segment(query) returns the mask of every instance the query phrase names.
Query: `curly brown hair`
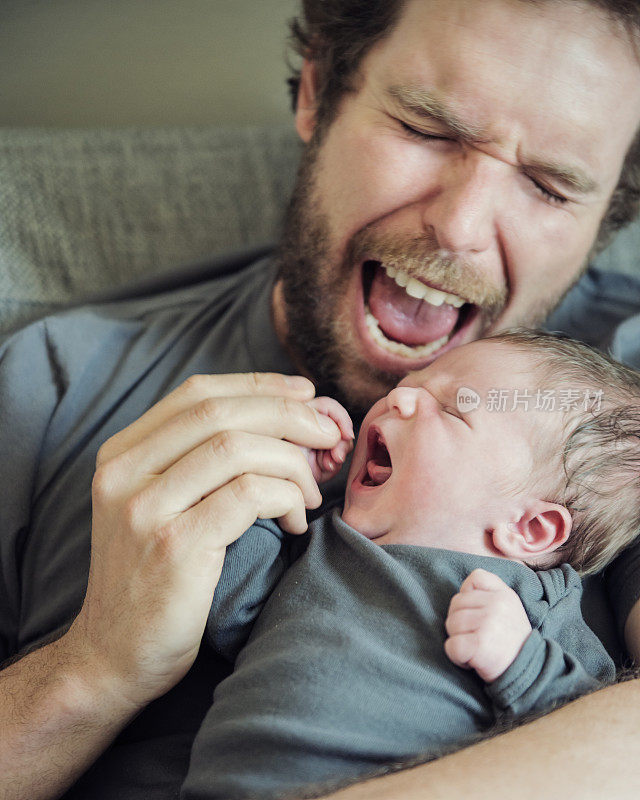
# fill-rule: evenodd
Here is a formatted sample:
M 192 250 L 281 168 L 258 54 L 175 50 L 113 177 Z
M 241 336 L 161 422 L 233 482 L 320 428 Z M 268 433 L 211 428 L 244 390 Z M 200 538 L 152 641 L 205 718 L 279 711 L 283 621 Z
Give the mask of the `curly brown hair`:
M 301 0 L 301 13 L 290 22 L 292 48 L 297 54 L 314 62 L 317 69 L 317 119 L 320 131 L 329 125 L 337 113 L 338 103 L 345 93 L 354 90 L 359 67 L 364 57 L 374 45 L 391 34 L 399 19 L 406 0 Z M 594 254 L 606 246 L 614 233 L 634 220 L 640 209 L 640 129 L 627 154 L 618 184 L 612 195 L 609 207 L 602 221 L 593 249 Z M 631 40 L 637 53 L 640 36 L 640 2 L 636 0 L 586 0 L 602 10 Z M 294 110 L 300 82 L 300 70 L 292 67 L 289 84 Z M 566 2 L 566 0 L 519 0 L 528 3 Z

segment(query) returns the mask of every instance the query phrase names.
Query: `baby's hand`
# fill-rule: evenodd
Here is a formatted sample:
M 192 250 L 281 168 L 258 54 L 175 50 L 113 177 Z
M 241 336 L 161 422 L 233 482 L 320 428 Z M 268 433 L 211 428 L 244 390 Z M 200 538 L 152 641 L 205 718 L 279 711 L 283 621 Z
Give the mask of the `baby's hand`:
M 349 453 L 353 449 L 354 429 L 348 413 L 341 404 L 331 398 L 321 396 L 308 401 L 308 405 L 312 406 L 317 412 L 328 416 L 336 423 L 342 434 L 341 440 L 330 450 L 311 450 L 307 448 L 303 448 L 311 467 L 314 478 L 318 483 L 325 482 L 337 474 Z
M 498 678 L 515 659 L 532 629 L 526 613 L 518 595 L 497 576 L 483 569 L 475 569 L 463 582 L 458 593 L 451 600 L 445 626 L 449 637 L 445 642 L 445 651 L 450 660 L 462 668 L 473 668 L 487 684 Z

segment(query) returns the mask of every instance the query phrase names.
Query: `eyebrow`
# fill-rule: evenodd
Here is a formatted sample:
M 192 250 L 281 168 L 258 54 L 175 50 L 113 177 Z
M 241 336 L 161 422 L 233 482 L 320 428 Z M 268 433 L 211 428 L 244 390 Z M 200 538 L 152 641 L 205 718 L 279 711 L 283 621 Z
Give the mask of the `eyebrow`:
M 495 142 L 495 137 L 491 136 L 486 129 L 463 120 L 434 93 L 430 91 L 409 86 L 394 85 L 387 90 L 388 96 L 406 112 L 423 119 L 440 123 L 455 136 L 468 142 L 478 144 Z M 599 186 L 593 178 L 580 168 L 542 159 L 532 158 L 520 164 L 525 171 L 546 176 L 575 192 L 582 195 L 592 194 L 599 190 Z

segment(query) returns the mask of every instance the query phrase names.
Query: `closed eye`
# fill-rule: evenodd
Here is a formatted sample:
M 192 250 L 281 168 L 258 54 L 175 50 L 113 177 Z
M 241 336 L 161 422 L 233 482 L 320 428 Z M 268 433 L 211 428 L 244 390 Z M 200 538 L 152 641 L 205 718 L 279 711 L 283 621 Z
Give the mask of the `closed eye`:
M 414 128 L 401 120 L 397 120 L 403 130 L 411 137 L 420 141 L 453 141 L 452 137 L 442 135 L 424 132 Z
M 449 415 L 462 422 L 468 427 L 471 428 L 471 426 L 465 417 L 456 409 L 452 407 L 448 406 L 443 406 L 443 411 Z
M 528 178 L 533 184 L 536 189 L 543 197 L 546 201 L 552 204 L 562 205 L 568 203 L 569 199 L 552 191 L 531 176 L 527 176 Z
M 420 141 L 441 141 L 452 142 L 456 139 L 446 135 L 430 133 L 416 129 L 403 121 L 399 119 L 397 121 L 401 127 L 410 137 Z M 554 205 L 563 205 L 569 202 L 568 198 L 553 191 L 530 175 L 526 175 L 527 179 L 532 183 L 536 190 L 542 197 L 547 202 Z

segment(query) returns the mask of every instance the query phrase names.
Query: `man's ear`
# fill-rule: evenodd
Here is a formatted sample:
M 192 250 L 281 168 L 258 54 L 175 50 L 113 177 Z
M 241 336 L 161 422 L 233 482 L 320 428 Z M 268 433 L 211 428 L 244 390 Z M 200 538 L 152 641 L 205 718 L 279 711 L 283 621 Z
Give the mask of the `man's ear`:
M 315 62 L 305 59 L 302 66 L 297 99 L 295 122 L 297 131 L 303 142 L 308 143 L 312 136 L 316 125 L 317 97 L 317 70 Z
M 554 551 L 568 539 L 572 528 L 572 519 L 568 510 L 563 505 L 539 500 L 529 502 L 522 512 L 516 522 L 501 523 L 493 528 L 492 538 L 494 547 L 506 557 L 523 561 L 527 563 L 534 562 L 541 557 Z

